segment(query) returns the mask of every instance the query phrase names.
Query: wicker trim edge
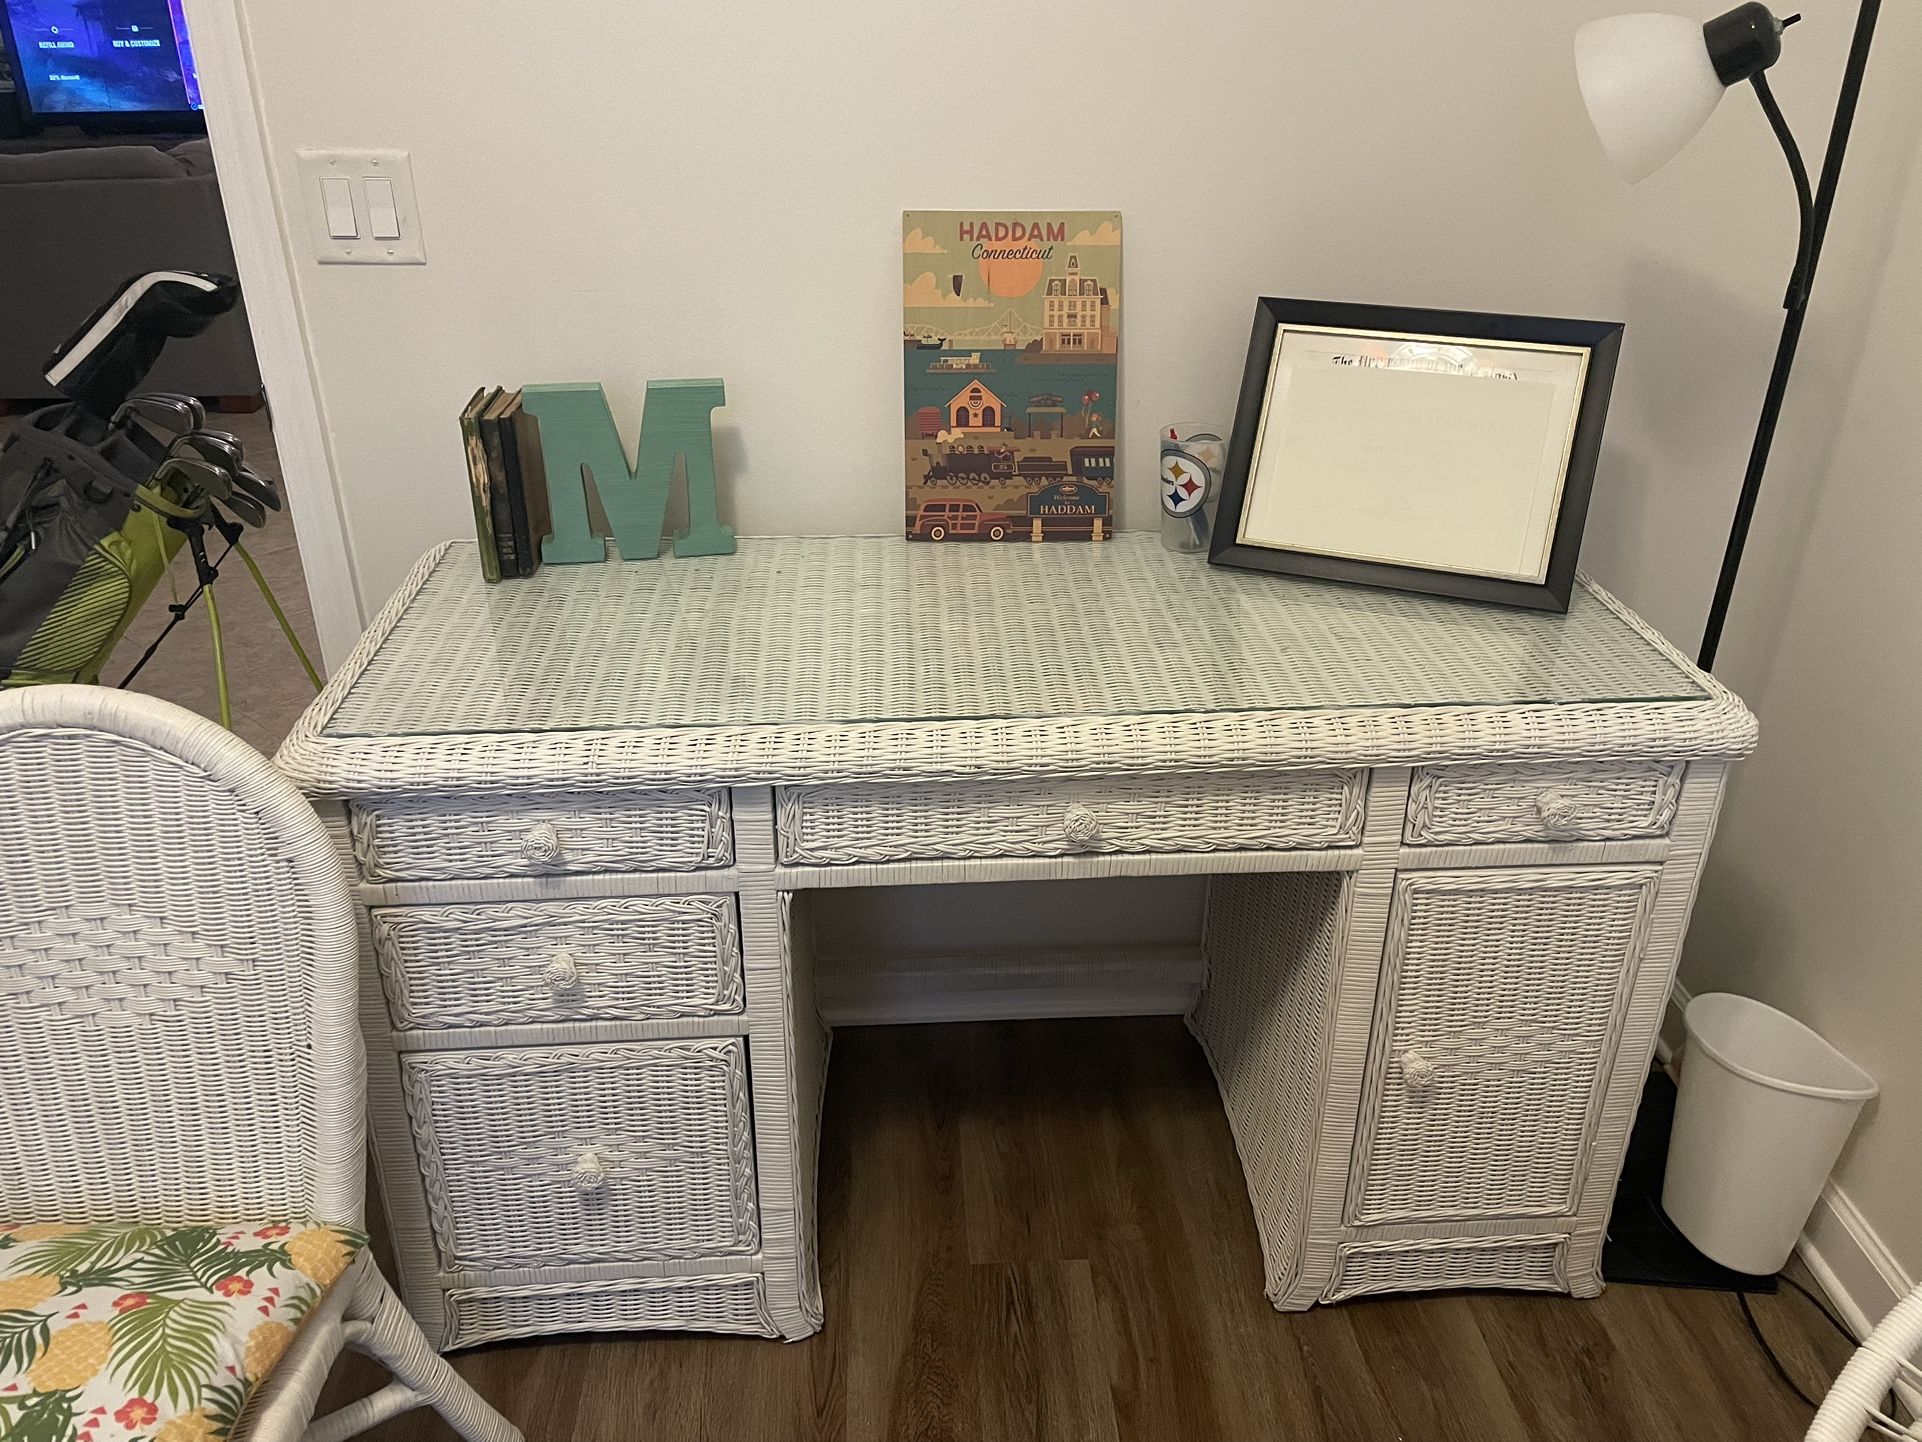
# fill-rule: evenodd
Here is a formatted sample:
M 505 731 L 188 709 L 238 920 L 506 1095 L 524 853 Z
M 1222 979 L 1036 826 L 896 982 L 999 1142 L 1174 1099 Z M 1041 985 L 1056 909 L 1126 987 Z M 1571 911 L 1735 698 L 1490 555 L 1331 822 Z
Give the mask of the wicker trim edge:
M 1337 1251 L 1334 1273 L 1321 1299 L 1325 1303 L 1339 1302 L 1356 1296 L 1409 1290 L 1404 1278 L 1398 1277 L 1395 1285 L 1389 1286 L 1357 1281 L 1344 1285 L 1344 1276 L 1353 1262 L 1373 1255 L 1436 1255 L 1466 1258 L 1481 1254 L 1532 1250 L 1548 1252 L 1549 1279 L 1538 1288 L 1511 1278 L 1480 1280 L 1452 1279 L 1443 1286 L 1480 1286 L 1565 1291 L 1569 1288 L 1566 1267 L 1570 1238 L 1562 1233 L 1344 1243 Z
M 276 754 L 276 765 L 312 795 L 495 794 L 578 788 L 584 775 L 608 792 L 666 786 L 904 781 L 1248 771 L 1526 759 L 1739 757 L 1754 748 L 1758 727 L 1747 707 L 1712 676 L 1699 672 L 1668 642 L 1603 589 L 1582 577 L 1597 598 L 1708 693 L 1697 701 L 1402 708 L 904 722 L 858 722 L 826 726 L 731 726 L 339 738 L 324 736 L 324 728 L 453 541 L 430 550 L 408 576 Z

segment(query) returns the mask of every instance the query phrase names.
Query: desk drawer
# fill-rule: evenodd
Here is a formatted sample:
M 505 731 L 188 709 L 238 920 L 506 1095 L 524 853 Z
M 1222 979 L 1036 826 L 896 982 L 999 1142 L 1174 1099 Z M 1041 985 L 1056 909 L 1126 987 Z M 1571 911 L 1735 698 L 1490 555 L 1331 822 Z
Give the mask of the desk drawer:
M 686 871 L 726 866 L 734 859 L 727 790 L 698 790 L 441 799 L 405 797 L 371 799 L 350 804 L 351 842 L 362 877 L 371 882 L 465 879 L 615 871 Z
M 848 785 L 782 789 L 777 798 L 777 846 L 781 861 L 795 864 L 839 864 L 927 858 L 1014 857 L 1112 853 L 1315 849 L 1358 844 L 1363 816 L 1364 773 L 1346 771 L 1033 782 Z
M 1410 845 L 1443 845 L 1521 841 L 1600 841 L 1666 836 L 1675 816 L 1684 767 L 1681 763 L 1632 762 L 1430 767 L 1416 769 L 1412 778 L 1404 838 Z
M 541 1267 L 752 1253 L 760 1244 L 744 1041 L 726 1038 L 515 1050 L 408 1054 L 400 1062 L 408 1112 L 425 1182 L 432 1228 L 444 1268 L 451 1270 Z
M 384 907 L 370 911 L 376 955 L 392 1021 L 398 1029 L 492 1026 L 595 1020 L 621 1020 L 736 1013 L 742 1008 L 741 955 L 735 898 L 731 895 L 638 897 L 526 903 Z

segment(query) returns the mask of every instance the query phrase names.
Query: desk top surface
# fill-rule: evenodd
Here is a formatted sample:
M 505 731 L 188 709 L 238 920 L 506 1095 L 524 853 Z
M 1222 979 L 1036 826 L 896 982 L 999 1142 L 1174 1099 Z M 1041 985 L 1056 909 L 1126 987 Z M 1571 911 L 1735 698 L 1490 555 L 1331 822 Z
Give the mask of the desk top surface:
M 288 742 L 281 761 L 316 789 L 415 788 L 411 774 L 365 764 L 400 748 L 436 774 L 468 753 L 592 744 L 627 784 L 996 774 L 1236 767 L 1618 753 L 1739 754 L 1752 744 L 1753 723 L 1738 702 L 1597 587 L 1578 584 L 1566 617 L 1217 568 L 1164 550 L 1152 534 L 1126 533 L 1098 545 L 914 545 L 895 538 L 748 538 L 736 556 L 545 568 L 527 580 L 485 585 L 469 544 L 453 543 L 424 559 Z M 1377 754 L 1365 733 L 1403 732 L 1398 746 Z M 520 761 L 555 785 L 566 777 L 517 752 Z

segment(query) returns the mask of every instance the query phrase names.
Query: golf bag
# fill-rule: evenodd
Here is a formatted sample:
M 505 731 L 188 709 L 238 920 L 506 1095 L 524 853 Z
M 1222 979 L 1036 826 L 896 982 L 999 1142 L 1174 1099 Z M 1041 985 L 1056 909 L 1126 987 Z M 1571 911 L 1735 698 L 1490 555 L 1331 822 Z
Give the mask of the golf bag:
M 141 430 L 114 430 L 94 445 L 75 437 L 95 428 L 74 403 L 60 403 L 32 413 L 0 450 L 0 684 L 97 683 L 102 667 L 186 540 L 186 533 L 169 525 L 160 510 L 168 499 L 143 485 L 163 457 L 161 448 Z
M 46 362 L 47 380 L 70 399 L 34 412 L 0 449 L 0 685 L 99 681 L 101 669 L 183 546 L 191 548 L 197 587 L 184 601 L 174 600 L 164 637 L 203 597 L 211 629 L 221 724 L 232 724 L 214 583 L 227 552 L 239 553 L 316 689 L 320 680 L 242 539 L 244 525 L 260 526 L 282 505 L 275 485 L 247 467 L 236 436 L 207 428 L 204 408 L 191 396 L 133 393 L 170 337 L 192 336 L 238 301 L 238 287 L 232 279 L 179 270 L 140 275 L 119 288 Z M 208 555 L 207 532 L 227 543 L 220 557 Z M 152 655 L 158 639 L 119 684 L 125 686 Z

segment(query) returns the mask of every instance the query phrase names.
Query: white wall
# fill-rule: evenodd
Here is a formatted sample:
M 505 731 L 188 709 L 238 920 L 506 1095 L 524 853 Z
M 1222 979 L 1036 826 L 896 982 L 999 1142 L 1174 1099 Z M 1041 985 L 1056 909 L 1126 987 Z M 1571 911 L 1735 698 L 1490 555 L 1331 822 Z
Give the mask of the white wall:
M 1922 416 L 1916 402 L 1922 367 L 1922 154 L 1917 154 L 1906 179 L 1894 242 L 1834 452 L 1816 501 L 1764 688 L 1751 699 L 1762 721 L 1762 748 L 1735 775 L 1691 931 L 1682 978 L 1693 992 L 1728 988 L 1754 995 L 1808 1022 L 1879 1079 L 1883 1094 L 1868 1110 L 1834 1178 L 1912 1278 L 1922 1279 L 1922 596 L 1917 589 L 1917 551 L 1922 539 Z
M 896 254 L 899 211 L 914 207 L 1120 207 L 1125 217 L 1123 524 L 1154 524 L 1151 432 L 1169 417 L 1229 418 L 1253 299 L 1259 293 L 1624 319 L 1629 326 L 1583 560 L 1686 649 L 1698 638 L 1773 348 L 1795 224 L 1786 174 L 1753 101 L 1735 93 L 1681 159 L 1634 191 L 1609 172 L 1582 116 L 1568 58 L 1572 30 L 1618 0 L 1195 0 L 1119 0 L 1080 9 L 1027 0 L 941 5 L 874 0 L 419 5 L 333 0 L 323 5 L 248 5 L 243 18 L 363 605 L 376 606 L 423 548 L 470 525 L 453 415 L 476 384 L 602 379 L 630 439 L 647 378 L 715 374 L 726 378 L 723 499 L 742 533 L 894 531 L 900 521 Z M 1912 157 L 1921 104 L 1922 6 L 1888 11 L 1722 669 L 1763 711 L 1763 751 L 1739 779 L 1689 954 L 1692 980 L 1756 991 L 1806 1016 L 1882 1074 L 1889 1093 L 1844 1166 L 1850 1190 L 1919 1269 L 1914 946 L 1918 862 L 1914 597 L 1905 588 L 1917 526 L 1913 399 L 1891 376 L 1916 370 L 1914 274 L 1895 265 L 1877 297 L 1906 183 L 1910 267 L 1917 244 Z M 304 257 L 293 151 L 304 146 L 395 146 L 411 150 L 430 262 L 423 268 L 321 267 Z M 1812 0 L 1774 79 L 1816 164 L 1855 6 Z M 914 942 L 913 921 L 847 914 L 845 935 Z M 1030 38 L 1009 54 L 977 36 Z
M 1733 95 L 1687 155 L 1636 191 L 1606 169 L 1572 84 L 1570 34 L 1612 0 L 1319 3 L 1315 0 L 1117 1 L 1087 10 L 1011 0 L 952 6 L 835 0 L 684 5 L 474 0 L 458 8 L 334 0 L 245 9 L 263 119 L 297 255 L 306 220 L 293 189 L 298 146 L 400 146 L 412 152 L 430 262 L 424 268 L 322 267 L 300 257 L 298 281 L 364 604 L 376 606 L 423 548 L 470 525 L 453 415 L 477 383 L 603 379 L 630 438 L 648 377 L 719 374 L 728 382 L 725 497 L 741 532 L 890 532 L 900 524 L 896 256 L 900 209 L 942 206 L 1117 206 L 1125 213 L 1124 524 L 1153 525 L 1151 432 L 1168 417 L 1230 416 L 1253 297 L 1265 293 L 1625 319 L 1629 330 L 1585 560 L 1686 646 L 1698 628 L 1768 361 L 1794 231 L 1788 181 L 1750 97 Z M 1807 134 L 1817 135 L 1845 46 L 1850 6 L 1821 4 L 1798 29 L 1778 89 Z M 1809 336 L 1806 395 L 1834 356 L 1853 354 L 1861 306 L 1836 304 Z M 1865 143 L 1853 203 L 1872 211 L 1883 189 Z M 992 54 L 969 36 L 1029 35 L 1029 48 Z M 1086 76 L 1065 87 L 1055 69 L 1065 52 Z

